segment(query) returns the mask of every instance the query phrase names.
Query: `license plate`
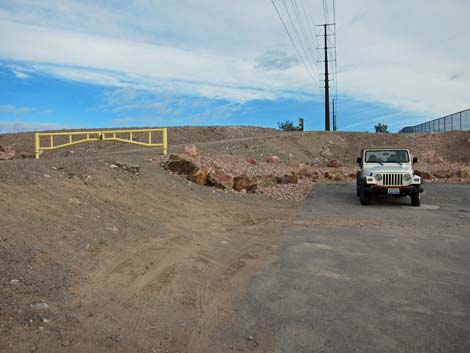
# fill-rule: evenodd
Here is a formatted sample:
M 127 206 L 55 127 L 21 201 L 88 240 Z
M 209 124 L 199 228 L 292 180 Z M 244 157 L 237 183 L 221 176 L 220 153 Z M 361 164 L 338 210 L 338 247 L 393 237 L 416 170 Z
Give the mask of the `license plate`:
M 396 195 L 400 194 L 400 189 L 398 188 L 388 188 L 388 190 L 387 190 L 389 195 Z

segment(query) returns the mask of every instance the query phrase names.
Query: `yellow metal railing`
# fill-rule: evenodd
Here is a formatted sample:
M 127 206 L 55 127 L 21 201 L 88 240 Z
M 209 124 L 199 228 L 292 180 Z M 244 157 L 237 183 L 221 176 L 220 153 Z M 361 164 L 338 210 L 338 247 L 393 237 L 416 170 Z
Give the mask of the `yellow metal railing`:
M 168 153 L 167 128 L 162 128 L 158 129 L 141 129 L 119 130 L 67 132 L 35 133 L 35 158 L 38 160 L 42 151 L 58 149 L 86 142 L 109 141 L 116 141 L 134 144 L 149 147 L 162 147 L 164 156 Z M 161 133 L 161 143 L 155 143 L 153 142 L 155 135 Z M 48 145 L 41 145 L 44 139 L 50 140 Z M 58 137 L 60 141 L 57 141 L 56 137 Z

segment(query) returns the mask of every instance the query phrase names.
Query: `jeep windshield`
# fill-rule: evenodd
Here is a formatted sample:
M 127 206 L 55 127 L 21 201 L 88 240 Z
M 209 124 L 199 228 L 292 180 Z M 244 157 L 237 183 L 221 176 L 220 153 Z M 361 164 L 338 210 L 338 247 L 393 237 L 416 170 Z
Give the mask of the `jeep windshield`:
M 368 163 L 409 163 L 409 154 L 407 150 L 396 150 L 392 149 L 388 150 L 370 150 L 365 152 L 365 162 Z

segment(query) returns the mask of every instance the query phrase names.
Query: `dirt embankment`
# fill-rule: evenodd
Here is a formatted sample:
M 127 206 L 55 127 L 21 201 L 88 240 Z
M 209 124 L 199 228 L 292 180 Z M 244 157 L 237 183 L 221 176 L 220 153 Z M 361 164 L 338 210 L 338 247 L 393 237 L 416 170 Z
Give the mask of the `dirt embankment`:
M 186 143 L 197 144 L 198 150 L 205 154 L 212 155 L 229 155 L 263 160 L 267 156 L 278 156 L 287 164 L 307 163 L 313 160 L 323 161 L 333 159 L 341 161 L 344 165 L 353 167 L 360 150 L 365 147 L 374 146 L 392 146 L 409 147 L 416 156 L 420 157 L 421 161 L 437 164 L 442 162 L 466 164 L 470 163 L 470 132 L 456 132 L 425 134 L 385 134 L 342 132 L 283 132 L 273 129 L 253 127 L 174 127 L 168 128 L 168 135 L 170 152 L 179 152 Z M 77 145 L 59 150 L 45 152 L 41 158 L 46 159 L 62 157 L 85 157 L 125 151 L 144 155 L 149 149 L 133 146 L 125 143 L 113 142 L 97 142 Z M 34 133 L 0 134 L 0 145 L 9 145 L 17 150 L 19 159 L 22 151 L 30 155 L 34 152 Z
M 247 199 L 235 194 L 223 195 L 174 177 L 163 171 L 158 163 L 120 156 L 115 158 L 8 161 L 0 164 L 1 233 L 0 238 L 0 352 L 7 352 L 203 352 L 209 343 L 211 330 L 234 312 L 233 304 L 248 277 L 270 259 L 271 248 L 279 242 L 283 228 L 295 215 L 295 205 L 290 203 L 273 203 L 257 194 Z
M 215 126 L 205 127 L 196 127 L 188 126 L 186 127 L 174 127 L 168 128 L 168 142 L 169 146 L 182 145 L 189 143 L 203 143 L 236 139 L 249 139 L 255 137 L 267 137 L 279 132 L 274 129 L 270 129 L 255 127 L 244 126 L 222 127 Z M 41 158 L 46 159 L 62 157 L 86 157 L 92 155 L 101 155 L 105 153 L 127 150 L 135 150 L 136 146 L 130 145 L 126 143 L 116 142 L 98 142 L 92 143 L 81 144 L 66 148 L 47 152 L 43 154 Z M 19 159 L 22 153 L 31 156 L 34 154 L 34 132 L 23 132 L 25 133 L 0 134 L 0 145 L 12 146 L 16 151 Z M 81 129 L 72 131 L 104 131 L 109 129 Z M 147 136 L 137 134 L 133 137 L 138 141 L 140 137 L 146 142 Z M 161 135 L 155 134 L 154 138 L 156 143 L 161 142 Z M 59 132 L 65 132 L 68 130 L 60 130 Z M 61 141 L 56 136 L 56 141 Z M 42 142 L 47 145 L 48 141 Z

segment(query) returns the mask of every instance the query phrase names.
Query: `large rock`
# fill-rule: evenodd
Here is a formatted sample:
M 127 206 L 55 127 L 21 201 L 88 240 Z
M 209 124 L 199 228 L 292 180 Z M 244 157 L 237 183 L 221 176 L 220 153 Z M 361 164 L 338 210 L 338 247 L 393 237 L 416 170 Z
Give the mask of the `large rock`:
M 15 158 L 16 154 L 16 153 L 15 149 L 11 146 L 4 145 L 0 145 L 0 160 L 11 160 Z
M 280 177 L 276 177 L 276 182 L 279 184 L 297 184 L 299 179 L 297 175 L 293 172 L 290 174 L 286 174 Z
M 254 181 L 245 174 L 242 174 L 242 175 L 235 177 L 233 181 L 233 189 L 239 192 L 243 191 L 241 190 L 246 190 L 246 192 L 255 192 L 257 188 L 257 185 L 255 181 Z
M 277 183 L 277 182 L 276 178 L 271 175 L 266 175 L 264 176 L 260 176 L 256 177 L 256 182 L 259 187 L 271 187 L 276 185 Z
M 221 189 L 231 189 L 233 186 L 233 178 L 229 175 L 222 171 L 218 170 L 211 172 L 208 177 L 207 184 L 209 186 L 210 186 Z
M 169 160 L 164 164 L 164 168 L 177 174 L 190 175 L 194 173 L 199 169 L 197 165 L 193 162 L 189 160 L 176 155 L 172 155 Z
M 347 180 L 347 178 L 342 171 L 327 171 L 329 172 L 325 172 L 324 177 L 327 179 L 334 181 L 343 181 Z
M 200 168 L 202 169 L 198 169 L 194 172 L 188 176 L 188 179 L 200 185 L 208 185 L 209 181 L 210 172 L 206 169 L 204 168 Z
M 306 167 L 302 167 L 297 173 L 297 176 L 300 178 L 306 178 L 311 179 L 314 181 L 318 180 L 320 176 L 320 172 L 311 167 L 307 166 L 304 166 Z

